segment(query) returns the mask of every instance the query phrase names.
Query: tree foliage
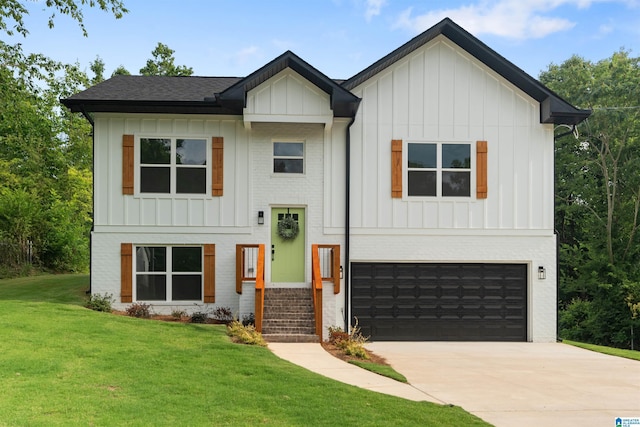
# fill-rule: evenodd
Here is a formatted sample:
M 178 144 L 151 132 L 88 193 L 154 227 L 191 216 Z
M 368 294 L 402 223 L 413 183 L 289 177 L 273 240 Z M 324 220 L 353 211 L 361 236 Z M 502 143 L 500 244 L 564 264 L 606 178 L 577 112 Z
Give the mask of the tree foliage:
M 84 23 L 83 7 L 97 7 L 103 11 L 112 13 L 116 19 L 121 18 L 128 11 L 121 0 L 46 0 L 43 5 L 52 12 L 47 23 L 53 29 L 55 22 L 56 14 L 67 15 L 77 22 L 86 37 L 87 33 Z M 24 0 L 0 0 L 0 30 L 10 35 L 17 33 L 26 36 L 29 32 L 25 25 L 24 18 L 29 13 Z
M 139 70 L 140 74 L 150 76 L 154 75 L 159 76 L 189 76 L 193 74 L 192 68 L 183 65 L 177 66 L 175 64 L 174 51 L 167 46 L 159 42 L 156 47 L 152 52 L 152 58 L 148 60 L 145 66 Z
M 640 282 L 640 244 L 638 230 L 640 223 L 640 102 L 636 89 L 640 83 L 640 59 L 631 57 L 627 51 L 619 51 L 607 59 L 593 63 L 575 55 L 560 65 L 552 65 L 540 76 L 542 82 L 575 105 L 593 110 L 591 117 L 579 126 L 579 138 L 568 135 L 556 140 L 556 226 L 559 235 L 560 251 L 560 287 L 561 327 L 578 335 L 572 337 L 600 344 L 626 346 L 630 344 L 630 330 L 633 324 L 626 301 L 630 291 L 629 283 Z
M 0 41 L 0 249 L 3 255 L 0 259 L 0 276 L 20 272 L 25 265 L 60 271 L 80 271 L 88 269 L 89 239 L 92 211 L 91 189 L 92 151 L 91 126 L 80 116 L 60 107 L 59 100 L 87 87 L 90 83 L 86 74 L 76 65 L 61 64 L 41 54 L 25 54 L 19 45 L 12 46 Z M 68 15 L 78 23 L 86 36 L 86 30 L 83 24 L 83 7 L 96 7 L 112 13 L 117 19 L 127 12 L 120 0 L 46 0 L 43 6 L 52 11 L 48 26 L 53 27 L 56 14 Z M 13 0 L 0 1 L 0 31 L 10 35 L 16 33 L 27 36 L 24 19 L 28 12 L 25 1 Z M 95 73 L 94 84 L 102 78 L 104 65 L 98 57 L 90 69 Z

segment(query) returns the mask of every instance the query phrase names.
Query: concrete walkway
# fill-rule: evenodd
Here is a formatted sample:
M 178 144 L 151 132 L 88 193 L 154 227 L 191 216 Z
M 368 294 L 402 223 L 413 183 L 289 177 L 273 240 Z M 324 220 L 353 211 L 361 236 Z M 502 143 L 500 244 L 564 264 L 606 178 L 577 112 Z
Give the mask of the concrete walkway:
M 442 404 L 445 403 L 414 387 L 371 372 L 336 358 L 326 351 L 317 343 L 269 343 L 268 347 L 274 354 L 283 359 L 329 378 L 348 384 L 374 391 L 417 401 L 426 401 Z
M 331 356 L 318 344 L 288 344 L 272 343 L 268 346 L 278 356 L 325 376 L 356 386 L 413 400 L 424 400 L 436 403 L 457 405 L 498 427 L 571 426 L 588 427 L 615 426 L 615 417 L 640 418 L 640 362 L 601 354 L 563 344 L 511 343 L 382 342 L 366 344 L 368 348 L 384 358 L 399 372 L 406 376 L 411 385 L 403 384 L 369 372 Z

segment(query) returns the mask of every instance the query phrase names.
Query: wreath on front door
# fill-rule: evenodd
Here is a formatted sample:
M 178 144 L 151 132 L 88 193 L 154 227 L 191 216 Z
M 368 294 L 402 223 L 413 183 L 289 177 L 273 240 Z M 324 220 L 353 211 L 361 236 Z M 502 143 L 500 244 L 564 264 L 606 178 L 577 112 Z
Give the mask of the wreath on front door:
M 292 218 L 294 217 L 286 215 L 283 219 L 278 221 L 277 233 L 284 241 L 290 240 L 294 240 L 297 236 L 299 232 L 299 226 L 297 221 Z

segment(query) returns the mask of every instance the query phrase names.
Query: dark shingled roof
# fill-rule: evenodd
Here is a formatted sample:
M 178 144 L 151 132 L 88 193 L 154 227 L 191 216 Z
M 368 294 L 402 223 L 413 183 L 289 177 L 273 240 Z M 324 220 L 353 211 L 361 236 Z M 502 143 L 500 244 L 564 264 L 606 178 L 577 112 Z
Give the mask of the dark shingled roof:
M 215 93 L 221 92 L 241 80 L 243 78 L 231 77 L 191 77 L 143 76 L 119 75 L 111 78 L 70 97 L 65 102 L 97 100 L 108 101 L 154 101 L 177 102 L 203 102 L 205 97 L 213 97 Z
M 86 90 L 60 101 L 73 112 L 82 112 L 91 120 L 89 112 L 106 112 L 240 114 L 245 106 L 247 92 L 284 69 L 291 68 L 322 90 L 330 95 L 334 115 L 338 117 L 355 117 L 360 100 L 349 91 L 440 35 L 446 37 L 540 103 L 541 123 L 576 124 L 587 118 L 591 114 L 590 110 L 577 109 L 538 81 L 510 62 L 446 17 L 439 23 L 392 52 L 346 81 L 331 79 L 294 54 L 288 51 L 246 77 L 177 77 L 155 76 L 116 76 Z

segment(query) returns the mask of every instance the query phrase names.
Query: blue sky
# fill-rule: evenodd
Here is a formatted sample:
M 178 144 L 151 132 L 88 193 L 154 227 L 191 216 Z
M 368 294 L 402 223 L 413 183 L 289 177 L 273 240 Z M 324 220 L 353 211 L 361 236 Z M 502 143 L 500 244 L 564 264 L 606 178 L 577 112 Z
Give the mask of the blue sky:
M 159 41 L 175 50 L 176 64 L 191 66 L 197 76 L 245 76 L 287 50 L 291 50 L 331 78 L 348 78 L 444 18 L 449 17 L 509 60 L 535 77 L 551 63 L 560 63 L 575 54 L 594 61 L 607 58 L 623 47 L 633 55 L 638 57 L 640 49 L 640 0 L 291 0 L 123 0 L 130 12 L 118 21 L 108 13 L 91 9 L 85 9 L 85 22 L 89 35 L 85 38 L 77 25 L 67 17 L 57 16 L 54 29 L 48 29 L 47 20 L 51 12 L 44 10 L 44 0 L 36 0 L 27 4 L 30 11 L 26 21 L 30 33 L 26 38 L 1 36 L 4 41 L 22 44 L 26 51 L 43 53 L 53 59 L 67 63 L 79 63 L 85 70 L 98 54 L 106 64 L 106 75 L 121 64 L 134 75 L 143 66 Z

